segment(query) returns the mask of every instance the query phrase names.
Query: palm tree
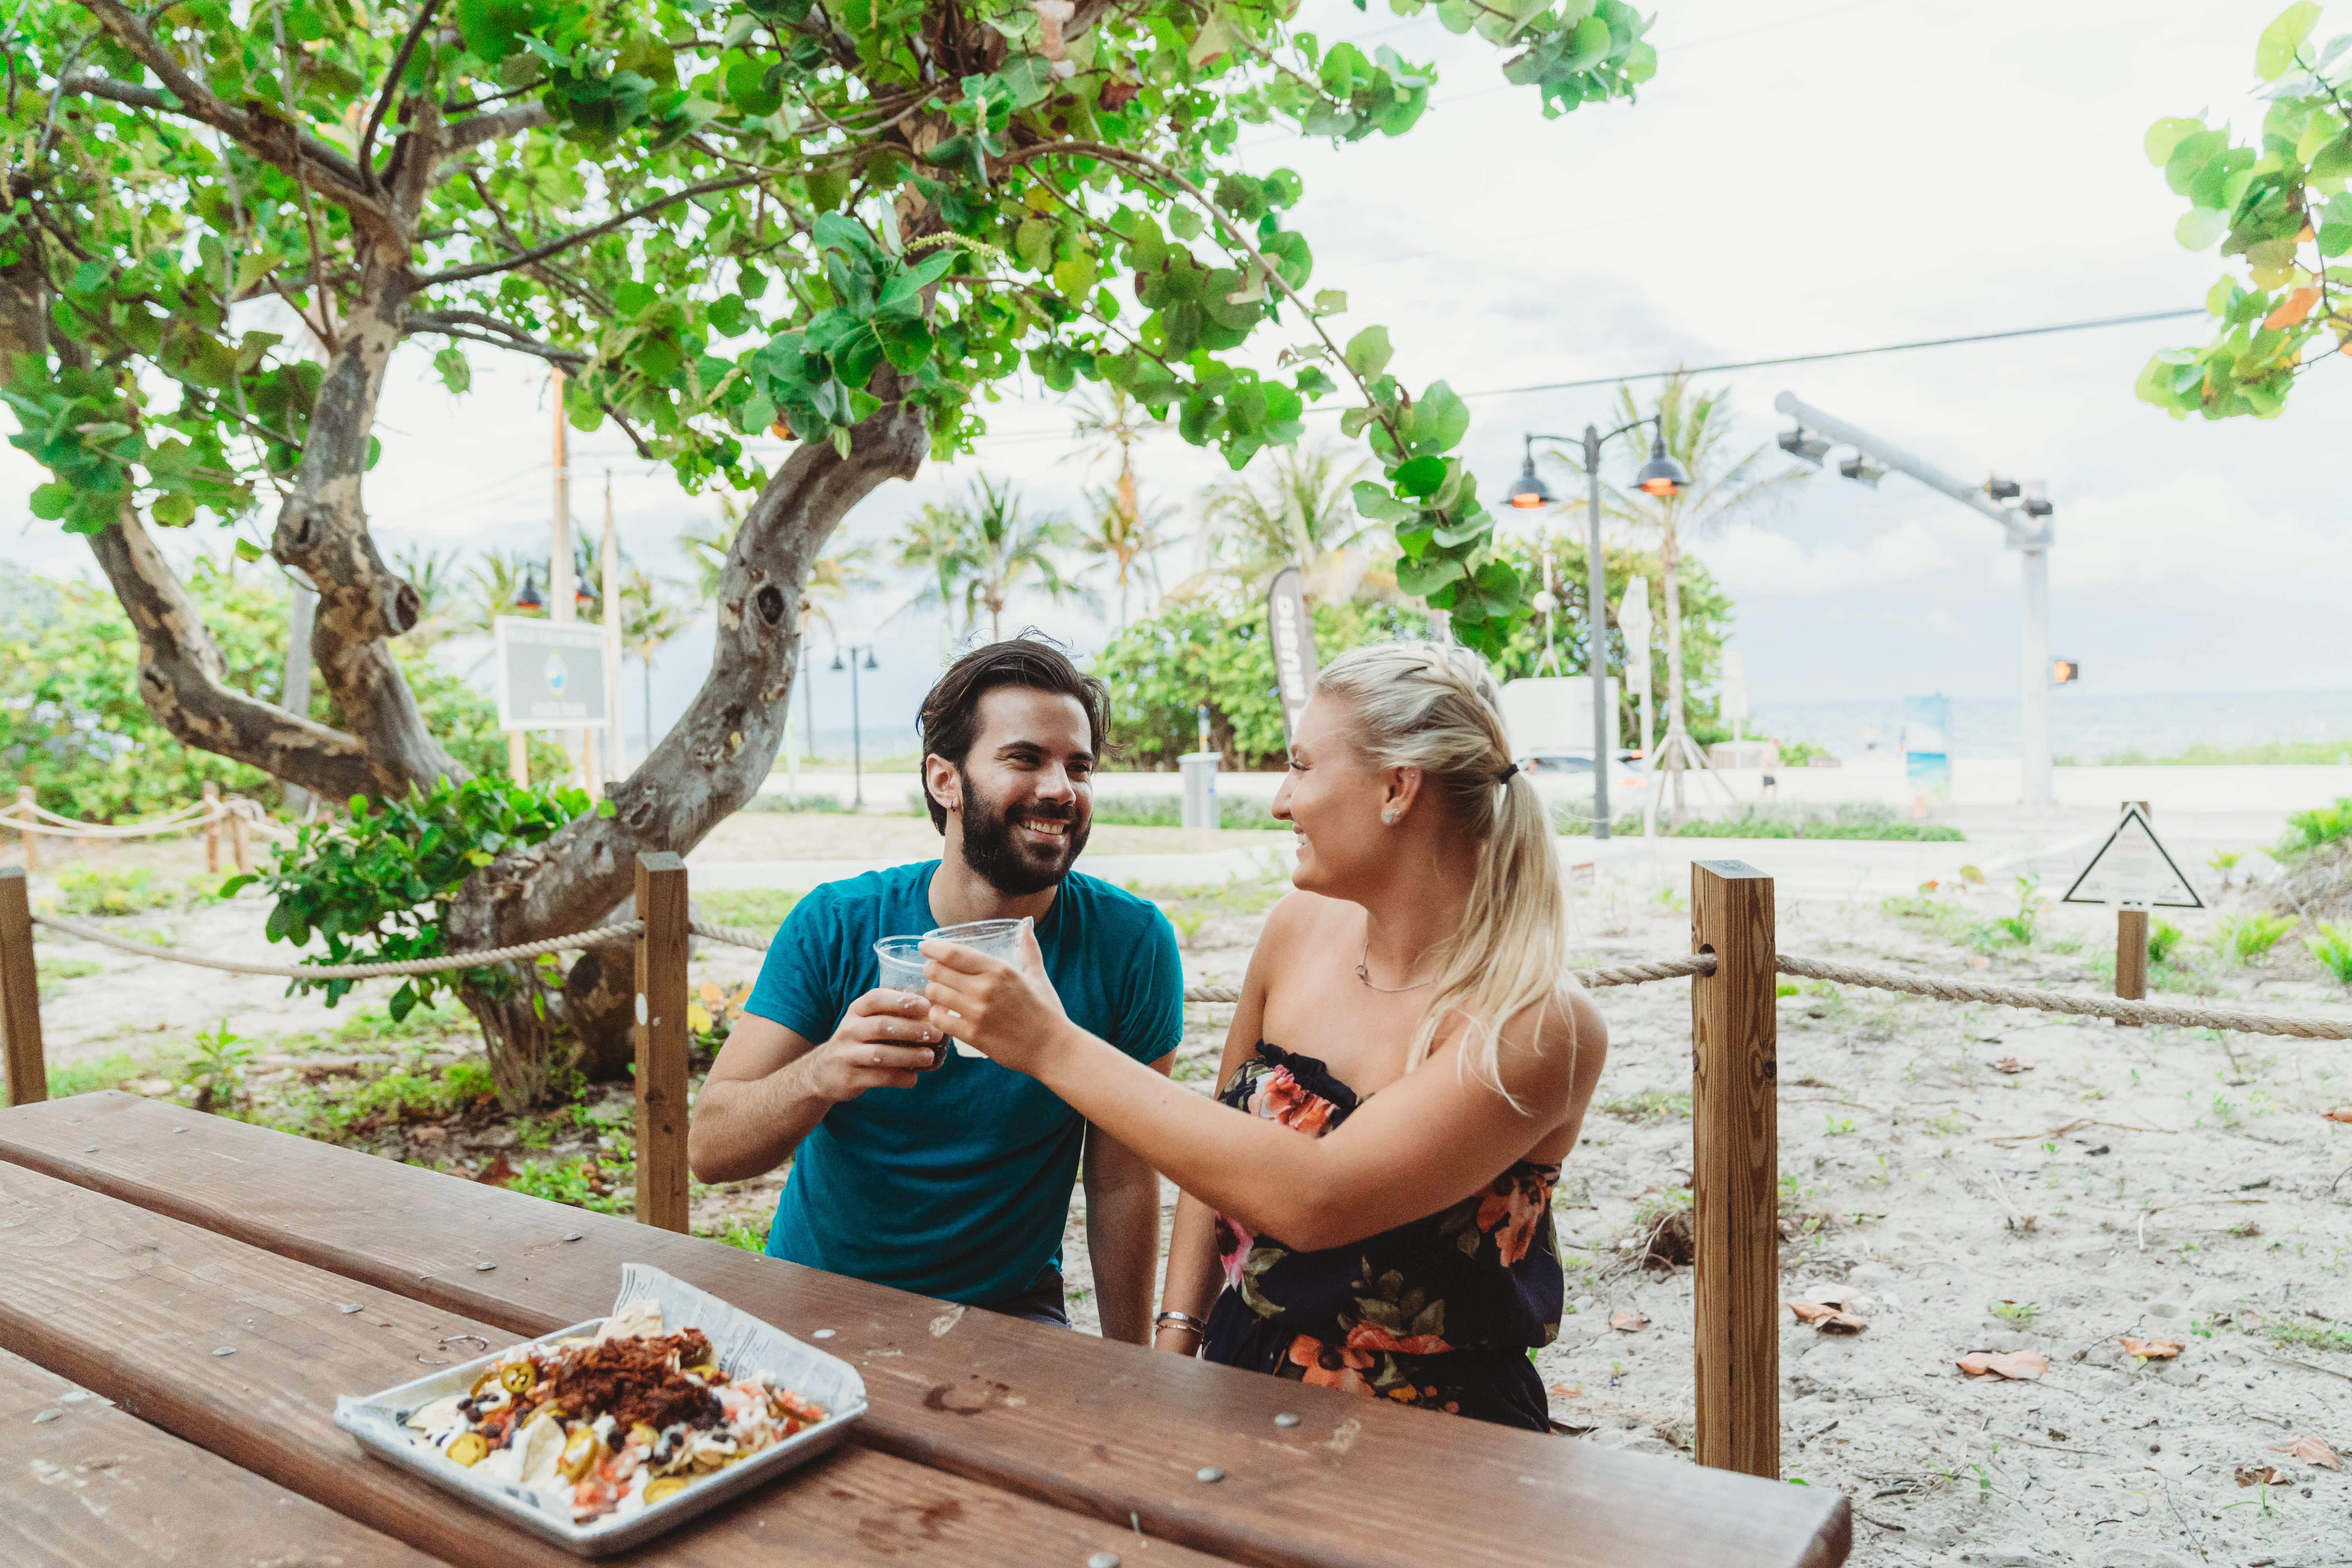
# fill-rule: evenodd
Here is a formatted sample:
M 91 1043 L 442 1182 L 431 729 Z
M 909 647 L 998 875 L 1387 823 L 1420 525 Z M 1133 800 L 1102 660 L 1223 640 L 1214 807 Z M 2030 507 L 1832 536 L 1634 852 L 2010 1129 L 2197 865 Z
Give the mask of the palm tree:
M 1062 575 L 1056 553 L 1077 544 L 1076 530 L 1056 513 L 1025 514 L 1010 483 L 1000 489 L 983 474 L 961 502 L 926 504 L 898 539 L 898 566 L 929 573 L 930 581 L 899 611 L 933 604 L 951 611 L 961 600 L 967 632 L 984 610 L 990 617 L 992 641 L 1001 640 L 1003 610 L 1018 592 L 1039 592 L 1051 600 L 1095 601 L 1092 593 Z
M 1370 545 L 1376 527 L 1355 510 L 1350 487 L 1369 468 L 1369 459 L 1354 458 L 1343 448 L 1322 445 L 1270 449 L 1265 455 L 1266 479 L 1259 486 L 1241 477 L 1211 489 L 1205 497 L 1204 525 L 1220 548 L 1230 547 L 1234 553 L 1229 571 L 1254 587 L 1287 565 L 1300 568 L 1311 597 L 1326 603 L 1352 600 L 1373 576 Z
M 620 632 L 624 650 L 638 658 L 641 667 L 646 745 L 650 752 L 656 739 L 652 722 L 651 678 L 653 658 L 661 647 L 692 625 L 697 616 L 694 609 L 665 591 L 669 585 L 641 567 L 630 566 L 624 573 L 620 586 L 621 613 Z
M 1078 412 L 1074 421 L 1074 435 L 1092 447 L 1087 466 L 1090 469 L 1105 458 L 1117 454 L 1118 470 L 1112 490 L 1112 500 L 1124 517 L 1131 521 L 1140 514 L 1133 462 L 1133 447 L 1146 436 L 1163 426 L 1163 421 L 1154 418 L 1122 388 L 1109 385 L 1102 401 L 1083 395 L 1075 401 Z
M 1773 445 L 1767 441 L 1735 458 L 1727 392 L 1694 394 L 1687 373 L 1668 379 L 1648 412 L 1640 408 L 1630 388 L 1619 389 L 1620 412 L 1624 422 L 1659 416 L 1665 447 L 1691 476 L 1691 482 L 1675 495 L 1660 498 L 1604 485 L 1605 505 L 1611 515 L 1654 536 L 1661 560 L 1667 654 L 1667 726 L 1664 745 L 1673 785 L 1673 820 L 1677 826 L 1685 819 L 1683 773 L 1686 746 L 1679 571 L 1685 541 L 1718 530 L 1737 516 L 1769 509 L 1811 471 L 1799 467 L 1761 474 L 1759 466 Z
M 1163 505 L 1138 509 L 1131 484 L 1123 490 L 1091 489 L 1086 493 L 1093 519 L 1090 531 L 1082 533 L 1078 543 L 1086 552 L 1103 558 L 1118 590 L 1118 617 L 1121 627 L 1127 626 L 1129 586 L 1139 564 L 1156 593 L 1158 588 L 1157 569 L 1151 558 L 1171 542 L 1161 529 L 1177 514 L 1174 507 Z

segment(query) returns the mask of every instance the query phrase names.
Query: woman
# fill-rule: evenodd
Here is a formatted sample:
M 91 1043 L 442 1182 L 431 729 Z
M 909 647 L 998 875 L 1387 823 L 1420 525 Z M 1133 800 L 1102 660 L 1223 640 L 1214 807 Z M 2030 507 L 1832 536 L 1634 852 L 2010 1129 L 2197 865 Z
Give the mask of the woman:
M 1165 1350 L 1542 1431 L 1548 1403 L 1527 1352 L 1554 1338 L 1563 1293 L 1549 1200 L 1600 1075 L 1607 1042 L 1599 1010 L 1565 975 L 1569 947 L 1563 886 L 1542 801 L 1513 763 L 1493 681 L 1469 656 L 1429 644 L 1360 649 L 1321 671 L 1273 809 L 1298 836 L 1296 890 L 1274 909 L 1253 956 L 1211 1104 L 1066 1023 L 1031 946 L 1017 967 L 940 942 L 924 946 L 933 1024 L 1045 1084 L 1181 1188 L 1155 1344 Z

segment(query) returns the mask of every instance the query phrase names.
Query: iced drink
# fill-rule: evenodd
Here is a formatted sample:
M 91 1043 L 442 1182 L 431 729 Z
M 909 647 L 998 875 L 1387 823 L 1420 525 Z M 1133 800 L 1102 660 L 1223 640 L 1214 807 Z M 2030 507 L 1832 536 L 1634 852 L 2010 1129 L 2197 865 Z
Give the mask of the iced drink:
M 894 936 L 882 939 L 875 943 L 879 973 L 878 986 L 900 992 L 918 997 L 925 996 L 926 988 L 924 970 L 926 961 L 919 951 L 924 936 Z M 945 1043 L 933 1049 L 930 1066 L 936 1068 L 944 1059 Z

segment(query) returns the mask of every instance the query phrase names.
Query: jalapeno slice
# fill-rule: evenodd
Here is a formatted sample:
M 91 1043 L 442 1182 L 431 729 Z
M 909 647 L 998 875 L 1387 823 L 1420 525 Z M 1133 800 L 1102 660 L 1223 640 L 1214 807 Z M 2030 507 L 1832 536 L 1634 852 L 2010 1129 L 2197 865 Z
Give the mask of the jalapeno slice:
M 457 1436 L 445 1451 L 448 1458 L 460 1465 L 471 1468 L 488 1456 L 489 1448 L 487 1439 L 478 1433 L 467 1432 Z
M 536 1385 L 539 1376 L 535 1364 L 527 1360 L 507 1365 L 499 1371 L 499 1384 L 510 1394 L 519 1395 L 528 1392 Z
M 667 1477 L 655 1479 L 648 1484 L 643 1495 L 643 1502 L 648 1506 L 661 1502 L 683 1490 L 688 1483 L 685 1478 Z

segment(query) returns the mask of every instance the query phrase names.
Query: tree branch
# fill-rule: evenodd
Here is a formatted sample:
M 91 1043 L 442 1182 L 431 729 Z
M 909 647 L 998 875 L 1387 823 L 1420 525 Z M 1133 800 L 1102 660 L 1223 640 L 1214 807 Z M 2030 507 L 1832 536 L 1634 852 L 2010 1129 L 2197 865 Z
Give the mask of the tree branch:
M 372 187 L 375 183 L 371 153 L 373 142 L 397 91 L 408 61 L 438 7 L 440 0 L 424 0 L 414 21 L 394 58 L 359 142 L 354 162 Z
M 121 520 L 89 539 L 91 549 L 136 632 L 140 645 L 139 693 L 157 721 L 181 742 L 250 765 L 334 801 L 384 792 L 388 781 L 379 778 L 354 738 L 225 685 L 225 661 L 195 606 L 131 509 L 126 506 Z
M 583 365 L 589 361 L 585 353 L 548 344 L 486 313 L 466 310 L 408 312 L 404 321 L 404 333 L 436 333 L 528 353 L 569 369 Z
M 622 227 L 682 200 L 757 183 L 771 172 L 724 177 L 698 183 L 520 254 L 499 260 L 454 268 L 419 280 L 418 291 L 533 265 L 583 242 Z
M 466 150 L 479 143 L 552 124 L 552 113 L 542 100 L 488 112 L 448 123 L 444 132 L 444 153 Z

